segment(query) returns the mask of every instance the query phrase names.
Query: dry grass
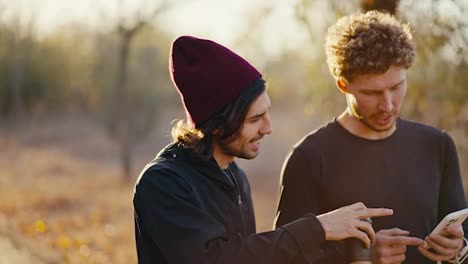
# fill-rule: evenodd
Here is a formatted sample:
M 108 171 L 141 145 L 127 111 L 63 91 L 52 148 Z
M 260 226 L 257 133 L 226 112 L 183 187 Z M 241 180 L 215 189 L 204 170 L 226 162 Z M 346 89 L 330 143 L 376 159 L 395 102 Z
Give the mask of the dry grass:
M 0 191 L 2 199 L 0 199 L 0 216 L 3 233 L 12 238 L 22 247 L 26 247 L 41 259 L 50 263 L 136 263 L 136 256 L 133 233 L 133 223 L 132 198 L 133 184 L 120 181 L 118 172 L 112 164 L 93 162 L 71 154 L 65 149 L 50 144 L 38 145 L 24 142 L 25 136 L 13 137 L 0 137 L 0 147 L 6 155 L 0 155 Z
M 6 235 L 14 241 L 16 246 L 31 253 L 44 263 L 136 263 L 136 254 L 134 238 L 133 207 L 132 203 L 133 183 L 121 181 L 119 173 L 117 147 L 105 134 L 103 129 L 90 118 L 81 115 L 49 116 L 45 119 L 33 121 L 20 127 L 14 127 L 0 122 L 0 169 L 0 235 Z M 283 158 L 291 142 L 282 148 L 271 143 L 255 162 L 248 161 L 242 162 L 251 180 L 257 219 L 257 230 L 262 231 L 271 229 L 276 208 L 278 172 Z M 134 157 L 134 175 L 168 142 L 171 117 L 163 117 L 159 120 L 162 125 L 137 147 Z M 271 165 L 271 158 L 276 159 L 275 166 Z M 270 152 L 275 155 L 264 155 Z
M 109 140 L 101 127 L 90 118 L 81 115 L 49 116 L 45 119 L 33 121 L 20 127 L 14 127 L 0 122 L 0 169 L 0 235 L 6 235 L 12 239 L 17 247 L 27 250 L 45 263 L 136 263 L 136 254 L 134 238 L 133 207 L 132 203 L 133 183 L 121 181 L 119 173 L 117 146 Z M 242 162 L 251 179 L 257 218 L 257 226 L 259 231 L 271 229 L 276 207 L 276 196 L 278 171 L 288 147 L 279 152 L 277 145 L 270 144 L 269 148 L 277 160 L 276 166 L 271 166 L 271 155 L 263 155 L 254 162 Z M 168 142 L 171 117 L 164 117 L 160 119 L 162 126 L 139 145 L 134 156 L 134 175 Z

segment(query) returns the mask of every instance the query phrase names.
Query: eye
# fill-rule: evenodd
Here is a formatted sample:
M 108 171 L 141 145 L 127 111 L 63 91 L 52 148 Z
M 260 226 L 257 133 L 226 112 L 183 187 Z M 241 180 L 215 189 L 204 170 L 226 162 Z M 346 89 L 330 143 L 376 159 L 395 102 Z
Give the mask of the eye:
M 251 121 L 249 122 L 254 123 L 260 120 L 260 117 L 255 117 L 249 120 Z
M 401 88 L 402 84 L 400 84 L 391 88 L 392 91 L 395 91 Z
M 380 92 L 376 91 L 363 91 L 361 92 L 365 95 L 376 95 Z

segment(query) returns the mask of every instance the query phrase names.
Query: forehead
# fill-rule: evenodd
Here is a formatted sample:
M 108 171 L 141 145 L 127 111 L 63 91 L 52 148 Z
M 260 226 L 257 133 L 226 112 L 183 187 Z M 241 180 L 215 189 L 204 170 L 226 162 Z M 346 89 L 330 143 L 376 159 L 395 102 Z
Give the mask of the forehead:
M 264 91 L 261 95 L 256 98 L 249 108 L 247 115 L 247 118 L 251 117 L 256 115 L 265 113 L 271 106 L 270 98 L 269 97 L 266 91 Z
M 352 87 L 360 89 L 371 89 L 376 90 L 388 88 L 393 86 L 399 83 L 405 79 L 407 70 L 402 66 L 392 65 L 385 73 L 369 74 L 362 75 L 356 76 L 354 80 L 350 84 Z

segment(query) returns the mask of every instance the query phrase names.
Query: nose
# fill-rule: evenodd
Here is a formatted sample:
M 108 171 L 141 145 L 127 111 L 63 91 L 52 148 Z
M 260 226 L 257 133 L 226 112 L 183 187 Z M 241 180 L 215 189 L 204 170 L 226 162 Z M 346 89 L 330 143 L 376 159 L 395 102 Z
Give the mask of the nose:
M 393 109 L 392 95 L 391 94 L 389 91 L 384 91 L 379 101 L 378 107 L 380 111 L 385 112 L 391 112 Z
M 263 125 L 259 131 L 261 135 L 271 134 L 272 132 L 271 122 L 268 112 L 266 115 L 265 113 Z

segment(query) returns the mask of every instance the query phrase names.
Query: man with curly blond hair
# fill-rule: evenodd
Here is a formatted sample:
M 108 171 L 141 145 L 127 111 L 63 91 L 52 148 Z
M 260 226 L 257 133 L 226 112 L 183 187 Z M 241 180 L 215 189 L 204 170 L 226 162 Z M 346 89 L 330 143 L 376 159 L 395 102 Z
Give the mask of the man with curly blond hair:
M 293 147 L 286 160 L 282 171 L 283 189 L 279 206 L 278 227 L 308 212 L 319 214 L 355 201 L 362 201 L 370 207 L 388 207 L 395 210 L 395 214 L 389 218 L 373 219 L 373 225 L 377 232 L 373 246 L 372 263 L 432 263 L 436 261 L 450 261 L 457 263 L 457 255 L 464 246 L 464 231 L 462 227 L 445 229 L 443 235 L 429 235 L 431 231 L 446 214 L 466 207 L 455 143 L 447 133 L 426 125 L 400 118 L 399 112 L 407 91 L 406 73 L 415 61 L 415 49 L 410 28 L 389 14 L 373 11 L 363 14 L 341 17 L 328 31 L 325 47 L 328 65 L 339 89 L 346 97 L 347 107 L 341 115 L 306 136 Z M 343 243 L 325 242 L 323 246 L 323 263 L 339 264 L 352 262 L 345 257 Z M 425 241 L 433 250 L 427 250 L 423 245 Z

